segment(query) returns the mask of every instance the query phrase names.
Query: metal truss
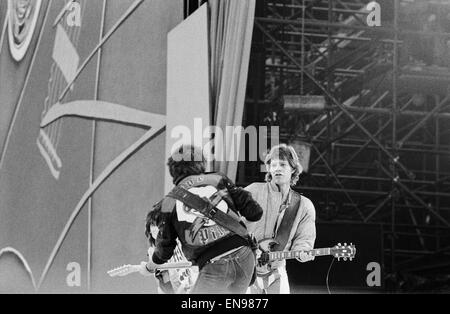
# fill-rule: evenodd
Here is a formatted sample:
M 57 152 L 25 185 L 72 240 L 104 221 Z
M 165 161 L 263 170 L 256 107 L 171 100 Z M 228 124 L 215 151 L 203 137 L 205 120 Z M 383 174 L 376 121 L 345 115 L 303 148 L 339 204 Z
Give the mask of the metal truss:
M 258 0 L 246 110 L 247 124 L 273 124 L 281 126 L 281 141 L 286 142 L 304 141 L 312 146 L 308 173 L 301 178 L 302 184 L 298 188 L 311 196 L 316 206 L 319 220 L 342 221 L 353 221 L 382 224 L 385 236 L 385 265 L 390 275 L 400 272 L 439 269 L 450 264 L 431 262 L 450 252 L 450 103 L 448 94 L 450 83 L 450 22 L 445 19 L 450 13 L 450 7 L 446 2 L 432 1 L 425 5 L 420 1 L 384 1 L 382 27 L 368 27 L 366 1 L 358 0 Z M 324 110 L 307 110 L 287 111 L 284 107 L 285 95 L 324 95 L 328 103 Z M 245 169 L 240 177 L 242 182 L 248 182 L 262 178 L 257 170 Z

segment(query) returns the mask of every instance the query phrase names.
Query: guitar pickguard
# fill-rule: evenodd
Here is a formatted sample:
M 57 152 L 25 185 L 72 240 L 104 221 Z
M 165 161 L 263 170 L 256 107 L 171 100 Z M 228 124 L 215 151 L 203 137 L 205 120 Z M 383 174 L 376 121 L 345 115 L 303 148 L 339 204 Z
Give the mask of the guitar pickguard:
M 267 277 L 271 275 L 274 271 L 275 270 L 271 269 L 270 262 L 268 261 L 261 260 L 261 256 L 265 252 L 271 252 L 273 248 L 277 243 L 277 242 L 272 239 L 264 239 L 259 242 L 259 248 L 257 252 L 257 256 L 258 264 L 256 268 L 257 272 L 257 276 L 262 277 Z

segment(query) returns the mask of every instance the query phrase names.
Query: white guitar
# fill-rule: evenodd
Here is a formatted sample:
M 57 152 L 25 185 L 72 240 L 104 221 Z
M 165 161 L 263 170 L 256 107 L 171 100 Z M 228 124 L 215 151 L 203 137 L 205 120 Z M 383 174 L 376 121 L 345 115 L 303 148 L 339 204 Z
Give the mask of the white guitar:
M 122 277 L 136 272 L 140 272 L 145 266 L 143 261 L 141 264 L 135 265 L 129 264 L 125 265 L 112 269 L 107 272 L 111 277 L 118 277 L 116 276 Z M 179 262 L 177 263 L 168 263 L 164 264 L 157 268 L 157 270 L 179 269 L 192 267 L 192 263 L 188 262 Z
M 177 239 L 177 245 L 174 251 L 174 254 L 168 263 L 162 265 L 157 271 L 165 271 L 163 277 L 165 282 L 170 281 L 174 290 L 174 294 L 185 294 L 189 293 L 197 278 L 198 274 L 198 266 L 192 266 L 191 262 L 187 261 L 182 251 L 180 242 Z M 112 277 L 120 277 L 144 270 L 145 264 L 136 265 L 127 264 L 113 269 L 107 272 Z M 149 248 L 148 255 L 152 256 L 153 252 L 153 248 Z M 165 293 L 164 291 L 158 288 L 158 293 Z
M 175 294 L 189 294 L 194 285 L 198 276 L 199 271 L 197 265 L 189 268 L 170 269 L 166 272 L 169 274 L 169 279 L 172 284 Z M 174 251 L 174 255 L 168 262 L 175 263 L 180 263 L 188 262 L 182 251 L 181 244 L 177 238 L 177 245 Z

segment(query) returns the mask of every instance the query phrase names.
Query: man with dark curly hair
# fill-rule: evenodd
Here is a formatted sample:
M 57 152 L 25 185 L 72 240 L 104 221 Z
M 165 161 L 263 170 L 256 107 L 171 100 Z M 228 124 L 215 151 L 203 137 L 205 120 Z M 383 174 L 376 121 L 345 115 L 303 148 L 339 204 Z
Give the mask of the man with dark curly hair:
M 252 248 L 252 243 L 206 217 L 194 208 L 189 207 L 179 200 L 167 196 L 152 209 L 159 213 L 149 214 L 146 227 L 147 236 L 153 221 L 157 221 L 159 232 L 156 239 L 155 248 L 145 268 L 152 273 L 160 265 L 166 263 L 173 255 L 178 239 L 181 243 L 185 257 L 195 265 L 199 267 L 199 274 L 191 293 L 219 293 L 234 294 L 245 293 L 253 277 L 256 260 Z M 242 215 L 248 221 L 258 221 L 262 214 L 262 208 L 252 197 L 250 193 L 238 187 L 225 175 L 218 173 L 205 174 L 205 159 L 201 149 L 190 145 L 179 147 L 169 159 L 167 164 L 175 185 L 203 198 L 207 198 L 216 205 L 217 209 L 231 217 L 243 225 Z
M 292 187 L 296 185 L 303 170 L 296 152 L 291 146 L 282 144 L 272 148 L 265 159 L 267 173 L 265 183 L 254 183 L 245 188 L 251 192 L 253 197 L 263 207 L 263 216 L 258 222 L 249 224 L 249 229 L 255 236 L 258 241 L 269 239 L 284 239 L 284 243 L 279 243 L 276 251 L 307 251 L 313 249 L 316 236 L 315 217 L 315 209 L 313 203 L 307 198 L 294 191 Z M 270 272 L 265 276 L 259 276 L 251 289 L 253 293 L 290 293 L 288 279 L 285 267 L 285 260 L 274 261 L 269 264 Z M 312 261 L 314 257 L 302 252 L 297 259 L 301 262 Z

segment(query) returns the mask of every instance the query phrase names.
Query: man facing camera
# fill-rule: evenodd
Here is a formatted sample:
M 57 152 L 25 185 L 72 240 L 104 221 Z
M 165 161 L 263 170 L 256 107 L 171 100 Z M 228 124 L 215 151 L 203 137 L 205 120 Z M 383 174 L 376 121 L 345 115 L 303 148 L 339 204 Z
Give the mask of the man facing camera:
M 316 236 L 315 215 L 315 209 L 313 203 L 307 198 L 294 191 L 291 187 L 295 186 L 303 169 L 299 162 L 298 156 L 292 146 L 282 144 L 272 148 L 265 160 L 267 172 L 265 183 L 255 183 L 248 186 L 246 190 L 251 192 L 253 197 L 263 207 L 263 216 L 258 222 L 248 224 L 249 231 L 253 233 L 258 241 L 269 239 L 274 239 L 279 243 L 273 248 L 277 251 L 307 251 L 313 249 Z M 251 293 L 267 293 L 271 294 L 290 293 L 289 284 L 284 260 L 271 261 L 266 267 L 264 274 L 258 277 L 255 283 L 251 288 Z M 302 252 L 297 259 L 301 262 L 306 262 L 314 259 L 314 257 Z

